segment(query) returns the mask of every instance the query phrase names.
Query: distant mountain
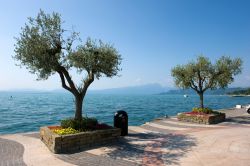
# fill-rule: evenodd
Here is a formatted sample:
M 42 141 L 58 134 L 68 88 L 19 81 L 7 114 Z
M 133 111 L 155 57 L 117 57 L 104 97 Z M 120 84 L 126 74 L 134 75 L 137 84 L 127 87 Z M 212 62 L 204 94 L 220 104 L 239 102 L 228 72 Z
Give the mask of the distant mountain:
M 209 90 L 206 91 L 205 94 L 210 95 L 225 95 L 231 93 L 235 91 L 240 91 L 248 89 L 246 88 L 242 88 L 239 87 L 235 88 L 227 88 L 223 89 Z M 178 89 L 176 90 L 170 90 L 166 92 L 161 93 L 159 93 L 163 95 L 166 94 L 190 94 L 188 95 L 192 94 L 196 94 L 196 92 L 195 91 L 191 89 L 187 89 L 183 90 L 182 89 Z
M 145 84 L 147 85 L 134 86 L 118 88 L 107 89 L 101 90 L 88 90 L 87 93 L 90 94 L 159 94 L 161 95 L 178 94 L 182 95 L 187 94 L 189 95 L 197 93 L 194 90 L 190 89 L 184 89 L 186 90 L 180 89 L 176 89 L 167 87 L 163 87 L 159 84 Z M 207 95 L 224 95 L 245 94 L 249 94 L 250 92 L 250 88 L 245 88 L 238 87 L 234 88 L 219 89 L 213 90 L 208 90 L 204 93 Z M 36 92 L 42 93 L 40 92 L 51 93 L 70 93 L 62 88 L 60 89 L 50 90 L 46 90 L 26 89 L 16 89 L 6 91 L 8 92 L 23 92 L 32 93 Z M 6 92 L 4 91 L 0 91 L 1 92 Z
M 133 86 L 127 87 L 117 88 L 98 90 L 92 90 L 90 89 L 86 92 L 89 94 L 158 94 L 162 92 L 166 92 L 174 88 L 163 87 L 159 84 L 147 84 L 145 85 Z M 26 92 L 33 93 L 33 92 L 37 93 L 37 92 L 41 93 L 45 92 L 46 93 L 69 93 L 68 91 L 62 88 L 58 89 L 52 90 L 46 90 L 28 89 L 16 89 L 8 90 L 5 92 Z M 0 91 L 0 92 L 4 92 L 4 91 Z
M 246 88 L 242 90 L 238 90 L 231 92 L 226 93 L 229 95 L 250 95 L 250 88 Z
M 162 92 L 166 92 L 170 90 L 171 90 L 171 88 L 163 87 L 159 84 L 145 84 L 147 85 L 133 86 L 129 87 L 115 88 L 111 89 L 97 90 L 89 90 L 88 93 L 91 94 L 158 94 Z

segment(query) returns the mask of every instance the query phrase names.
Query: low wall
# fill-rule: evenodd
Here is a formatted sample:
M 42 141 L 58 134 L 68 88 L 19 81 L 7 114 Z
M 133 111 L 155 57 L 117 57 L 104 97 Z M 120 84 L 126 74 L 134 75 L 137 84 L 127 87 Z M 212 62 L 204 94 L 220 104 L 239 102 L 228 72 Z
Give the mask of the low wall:
M 215 124 L 225 121 L 225 113 L 218 114 L 204 115 L 195 115 L 182 113 L 178 115 L 177 116 L 178 120 L 188 122 L 190 122 L 204 124 Z
M 44 142 L 51 152 L 56 153 L 64 153 L 77 151 L 99 144 L 103 144 L 108 143 L 114 141 L 116 141 L 121 134 L 121 130 L 117 128 L 111 129 L 99 130 L 87 132 L 83 132 L 75 134 L 63 135 L 59 135 L 50 130 L 48 127 L 41 127 L 40 130 L 40 137 L 43 142 Z

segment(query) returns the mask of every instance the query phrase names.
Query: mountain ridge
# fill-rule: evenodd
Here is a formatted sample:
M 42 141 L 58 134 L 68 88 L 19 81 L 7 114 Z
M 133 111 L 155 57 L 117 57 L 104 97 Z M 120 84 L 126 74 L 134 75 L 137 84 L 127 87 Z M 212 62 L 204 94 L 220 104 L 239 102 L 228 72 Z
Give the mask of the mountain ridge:
M 215 95 L 226 95 L 235 91 L 239 91 L 248 89 L 249 88 L 237 87 L 232 87 L 223 89 L 222 88 L 213 90 L 208 90 L 205 92 L 204 93 L 204 94 Z M 170 90 L 167 92 L 160 93 L 161 95 L 168 94 L 186 94 L 190 95 L 192 94 L 196 94 L 196 92 L 194 90 L 190 89 L 173 89 L 175 90 Z
M 90 89 L 86 92 L 89 94 L 140 94 L 144 95 L 149 94 L 158 94 L 163 95 L 168 94 L 178 94 L 182 95 L 187 94 L 189 95 L 197 93 L 194 90 L 190 89 L 184 89 L 186 90 L 169 87 L 163 87 L 162 85 L 155 83 L 151 83 L 153 84 L 148 84 L 132 86 L 116 88 L 104 89 L 100 89 L 96 90 Z M 246 90 L 249 88 L 243 87 L 231 87 L 229 88 L 224 89 L 208 90 L 204 93 L 206 94 L 215 95 L 226 95 L 231 93 L 235 91 L 239 91 Z M 30 93 L 35 92 L 43 92 L 48 93 L 46 92 L 52 93 L 50 92 L 63 93 L 69 93 L 69 92 L 62 88 L 60 89 L 49 90 L 33 89 L 19 89 L 5 90 L 1 90 L 0 92 L 26 92 Z

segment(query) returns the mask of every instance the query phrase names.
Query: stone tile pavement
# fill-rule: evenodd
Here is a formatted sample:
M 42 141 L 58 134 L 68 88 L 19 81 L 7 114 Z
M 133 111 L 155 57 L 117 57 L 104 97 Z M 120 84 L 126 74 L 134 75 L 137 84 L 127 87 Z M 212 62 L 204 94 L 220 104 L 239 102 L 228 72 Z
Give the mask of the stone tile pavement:
M 118 142 L 99 147 L 93 147 L 81 152 L 70 154 L 52 154 L 47 148 L 39 139 L 38 133 L 31 133 L 8 135 L 0 135 L 0 166 L 15 165 L 63 165 L 110 166 L 126 166 L 143 165 L 148 166 L 157 165 L 182 165 L 193 166 L 197 165 L 201 166 L 212 165 L 249 165 L 250 161 L 250 116 L 242 110 L 230 110 L 226 112 L 230 115 L 226 122 L 216 125 L 204 125 L 180 122 L 175 118 L 161 118 L 145 124 L 141 126 L 129 126 L 129 135 L 121 138 Z
M 14 141 L 9 140 L 0 138 L 0 166 L 24 166 L 26 165 L 23 160 L 23 157 L 24 149 L 23 145 Z

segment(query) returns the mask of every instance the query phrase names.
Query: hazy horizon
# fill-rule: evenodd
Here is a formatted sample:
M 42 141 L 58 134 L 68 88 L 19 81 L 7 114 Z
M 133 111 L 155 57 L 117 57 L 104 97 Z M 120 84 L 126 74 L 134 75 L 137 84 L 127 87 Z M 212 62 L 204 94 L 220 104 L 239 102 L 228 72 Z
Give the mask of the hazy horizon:
M 113 91 L 118 90 L 130 88 L 133 89 L 133 88 L 137 89 L 135 88 L 150 87 L 155 88 L 157 87 L 162 89 L 163 90 L 158 92 L 167 92 L 169 90 L 184 90 L 175 86 L 172 87 L 164 86 L 161 85 L 156 83 L 151 83 L 153 84 L 134 85 L 121 87 L 110 88 L 100 89 L 90 89 L 87 91 L 91 91 L 93 92 L 98 91 L 115 90 Z M 59 86 L 58 88 L 52 89 L 46 89 L 40 88 L 42 89 L 34 88 L 16 88 L 10 89 L 0 90 L 0 92 L 3 91 L 1 92 L 7 91 L 5 92 L 12 91 L 12 92 L 19 91 L 42 91 L 49 92 L 58 91 L 62 92 L 64 91 L 68 93 L 68 91 Z M 224 89 L 237 88 L 250 88 L 250 86 L 230 86 Z

